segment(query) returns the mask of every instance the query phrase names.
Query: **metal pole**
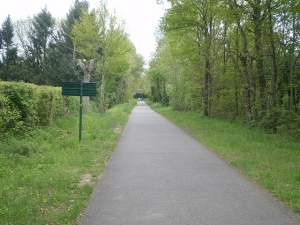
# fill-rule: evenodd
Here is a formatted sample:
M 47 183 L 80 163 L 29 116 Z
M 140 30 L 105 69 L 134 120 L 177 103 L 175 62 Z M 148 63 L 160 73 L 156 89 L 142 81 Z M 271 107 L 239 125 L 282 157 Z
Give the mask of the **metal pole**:
M 82 133 L 82 117 L 83 105 L 82 101 L 83 102 L 82 94 L 83 88 L 83 84 L 81 79 L 80 81 L 80 104 L 79 119 L 79 141 L 81 141 Z

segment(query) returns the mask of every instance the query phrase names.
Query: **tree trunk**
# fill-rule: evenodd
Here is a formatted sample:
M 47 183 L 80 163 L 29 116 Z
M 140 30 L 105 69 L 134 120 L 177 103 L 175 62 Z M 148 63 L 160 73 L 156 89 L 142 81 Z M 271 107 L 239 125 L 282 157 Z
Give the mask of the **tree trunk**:
M 203 116 L 209 116 L 209 89 L 211 85 L 210 86 L 211 70 L 211 58 L 210 60 L 211 55 L 210 50 L 211 52 L 211 41 L 212 21 L 212 17 L 208 17 L 210 18 L 203 18 L 203 20 L 206 24 L 206 26 L 204 29 L 204 33 L 205 53 L 205 61 L 204 72 L 204 76 L 203 83 L 204 81 L 203 98 Z
M 236 24 L 241 37 L 241 42 L 242 46 L 240 51 L 239 46 L 238 39 L 236 44 L 237 48 L 237 52 L 236 59 L 232 55 L 233 62 L 236 68 L 240 75 L 242 84 L 243 85 L 244 101 L 245 115 L 247 120 L 250 125 L 252 124 L 251 98 L 250 91 L 251 85 L 250 81 L 249 76 L 247 61 L 250 57 L 248 49 L 248 43 L 246 35 L 242 26 L 241 23 L 240 15 L 236 14 Z M 237 1 L 229 1 L 229 6 L 231 10 L 235 10 L 239 7 L 236 2 Z M 237 59 L 241 62 L 241 69 Z M 236 36 L 239 36 L 238 32 Z
M 241 34 L 242 40 L 242 44 L 243 44 L 242 48 L 242 52 L 239 56 L 242 66 L 242 72 L 241 70 L 244 90 L 244 95 L 245 103 L 244 101 L 245 111 L 246 117 L 249 124 L 252 124 L 251 102 L 250 96 L 250 92 L 251 82 L 250 84 L 247 66 L 247 58 L 249 57 L 248 48 L 247 50 L 248 46 L 247 39 L 244 31 L 240 24 L 240 22 L 238 19 L 237 24 Z
M 269 11 L 269 30 L 270 34 L 271 54 L 272 68 L 271 87 L 271 91 L 270 89 L 272 106 L 271 108 L 273 112 L 273 122 L 272 127 L 273 133 L 277 133 L 277 109 L 276 111 L 277 103 L 276 92 L 277 88 L 278 70 L 277 64 L 276 57 L 275 40 L 273 27 L 272 16 L 271 11 Z
M 293 120 L 293 114 L 294 96 L 293 79 L 295 67 L 295 44 L 296 40 L 295 33 L 295 16 L 293 16 L 292 21 L 292 28 L 293 32 L 291 56 L 290 73 L 289 85 L 290 87 L 290 100 L 289 105 L 290 121 L 292 124 Z
M 74 44 L 73 53 L 73 64 L 75 67 L 76 63 L 76 47 Z
M 261 0 L 256 0 L 252 3 L 248 2 L 252 7 L 253 11 L 252 18 L 254 25 L 254 32 L 253 30 L 254 38 L 254 47 L 256 64 L 256 73 L 258 78 L 259 84 L 259 95 L 260 103 L 263 114 L 265 114 L 267 107 L 265 95 L 266 91 L 266 82 L 264 74 L 263 65 L 264 67 L 263 51 L 262 32 L 262 28 L 263 18 L 261 6 Z
M 208 106 L 209 104 L 209 87 L 210 67 L 210 63 L 209 59 L 206 59 L 205 66 L 204 82 L 203 99 L 203 116 L 209 116 Z
M 101 68 L 101 80 L 100 95 L 100 110 L 101 114 L 104 114 L 105 110 L 104 105 L 104 97 L 105 81 L 105 70 L 104 68 L 105 62 L 103 58 L 103 57 L 102 55 L 101 65 L 102 63 Z
M 90 82 L 90 74 L 93 69 L 95 59 L 91 59 L 88 67 L 87 63 L 86 66 L 83 62 L 79 61 L 80 62 L 76 65 L 80 66 L 80 67 L 84 74 L 84 77 L 83 82 L 88 83 Z M 84 97 L 86 105 L 85 109 L 86 113 L 89 113 L 90 109 L 89 111 L 90 100 L 89 96 L 86 96 Z

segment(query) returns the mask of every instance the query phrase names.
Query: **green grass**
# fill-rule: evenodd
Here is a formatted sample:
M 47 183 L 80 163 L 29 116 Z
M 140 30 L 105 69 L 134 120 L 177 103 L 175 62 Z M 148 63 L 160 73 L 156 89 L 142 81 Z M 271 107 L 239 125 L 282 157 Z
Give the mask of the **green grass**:
M 96 114 L 84 115 L 83 120 L 82 142 L 78 142 L 78 118 L 68 118 L 57 120 L 53 125 L 46 128 L 42 128 L 22 137 L 11 137 L 1 138 L 0 143 L 0 224 L 5 225 L 13 224 L 18 225 L 65 224 L 63 225 L 75 224 L 82 211 L 85 207 L 89 196 L 93 190 L 93 186 L 104 169 L 105 164 L 117 142 L 119 134 L 114 128 L 118 127 L 118 132 L 124 126 L 133 107 L 134 101 L 132 105 L 124 104 L 113 108 L 107 111 L 104 115 Z M 91 177 L 90 183 L 80 185 L 84 175 Z
M 254 129 L 238 124 L 233 124 L 229 122 L 221 120 L 206 118 L 197 113 L 187 112 L 177 112 L 168 107 L 164 107 L 159 104 L 155 104 L 148 102 L 151 107 L 156 111 L 185 130 L 205 145 L 211 149 L 244 174 L 283 201 L 292 208 L 295 212 L 300 213 L 300 144 L 296 141 L 284 136 L 268 134 L 262 130 Z

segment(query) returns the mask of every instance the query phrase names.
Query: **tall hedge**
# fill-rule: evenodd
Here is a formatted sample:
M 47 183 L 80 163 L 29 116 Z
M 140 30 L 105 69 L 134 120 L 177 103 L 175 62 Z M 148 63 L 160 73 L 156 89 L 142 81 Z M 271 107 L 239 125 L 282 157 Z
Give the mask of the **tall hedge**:
M 44 86 L 39 86 L 22 82 L 0 82 L 0 135 L 7 133 L 13 133 L 17 134 L 27 132 L 38 126 L 45 126 L 51 124 L 54 119 L 72 114 L 78 111 L 78 98 L 74 97 L 66 97 L 61 95 L 61 88 Z

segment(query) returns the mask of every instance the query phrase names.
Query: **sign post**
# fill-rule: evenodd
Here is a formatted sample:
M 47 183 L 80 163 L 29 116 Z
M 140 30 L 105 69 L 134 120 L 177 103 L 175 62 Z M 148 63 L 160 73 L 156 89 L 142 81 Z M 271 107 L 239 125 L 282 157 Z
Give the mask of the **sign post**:
M 83 105 L 82 95 L 83 93 L 83 87 L 82 83 L 83 84 L 82 80 L 80 80 L 80 102 L 79 107 L 80 105 L 79 120 L 79 141 L 81 141 L 82 135 L 82 121 Z
M 79 111 L 79 141 L 81 141 L 82 135 L 82 121 L 83 105 L 83 101 L 82 97 L 85 96 L 96 96 L 96 83 L 86 83 L 81 80 L 75 80 L 77 81 L 69 82 L 62 82 L 62 95 L 71 96 L 78 96 L 80 97 L 80 101 L 79 106 L 80 106 Z

